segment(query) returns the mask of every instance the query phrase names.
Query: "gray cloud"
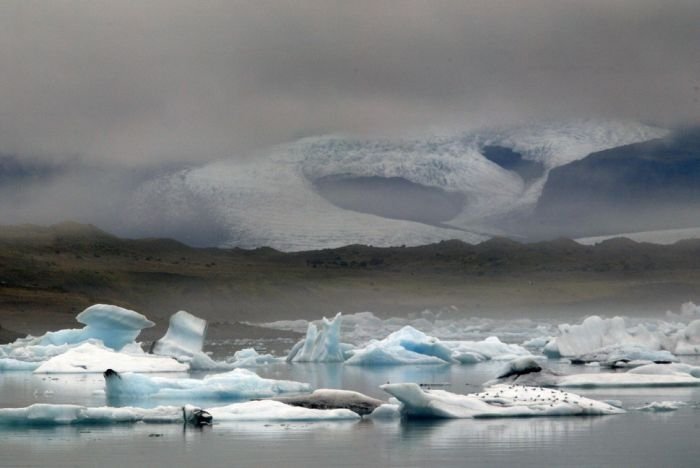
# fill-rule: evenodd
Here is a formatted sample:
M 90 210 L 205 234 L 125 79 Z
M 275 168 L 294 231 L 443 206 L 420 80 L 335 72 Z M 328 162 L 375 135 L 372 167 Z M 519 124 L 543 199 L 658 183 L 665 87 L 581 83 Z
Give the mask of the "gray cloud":
M 89 160 L 127 163 L 206 160 L 247 155 L 258 148 L 311 134 L 341 132 L 365 135 L 407 133 L 445 127 L 470 127 L 530 119 L 590 116 L 630 118 L 665 125 L 698 123 L 700 104 L 700 4 L 695 0 L 659 2 L 655 0 L 525 1 L 414 1 L 200 2 L 169 0 L 149 1 L 63 1 L 45 2 L 20 0 L 0 3 L 0 58 L 3 70 L 0 85 L 0 152 L 33 155 L 78 155 Z

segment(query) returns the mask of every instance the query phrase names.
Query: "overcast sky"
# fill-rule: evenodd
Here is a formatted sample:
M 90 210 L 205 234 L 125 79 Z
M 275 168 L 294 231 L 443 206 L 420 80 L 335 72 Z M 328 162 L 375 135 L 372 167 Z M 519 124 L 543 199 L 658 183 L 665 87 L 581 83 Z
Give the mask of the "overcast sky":
M 78 155 L 89 160 L 125 163 L 204 160 L 245 156 L 260 148 L 309 135 L 338 132 L 365 135 L 407 135 L 446 128 L 464 128 L 537 119 L 602 116 L 634 119 L 664 125 L 700 123 L 700 1 L 645 0 L 555 1 L 494 0 L 474 1 L 259 1 L 52 1 L 10 0 L 0 2 L 0 153 L 49 156 Z

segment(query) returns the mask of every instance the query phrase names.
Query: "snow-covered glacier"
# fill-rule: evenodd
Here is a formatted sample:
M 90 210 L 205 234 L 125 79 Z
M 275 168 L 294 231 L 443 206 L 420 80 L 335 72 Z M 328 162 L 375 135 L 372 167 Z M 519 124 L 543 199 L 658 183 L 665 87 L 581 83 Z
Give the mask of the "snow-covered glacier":
M 547 123 L 428 136 L 399 140 L 365 140 L 343 136 L 330 136 L 307 138 L 244 158 L 232 158 L 159 176 L 143 184 L 133 197 L 125 226 L 143 234 L 176 236 L 182 231 L 194 236 L 192 226 L 197 226 L 199 235 L 205 231 L 207 238 L 180 237 L 193 243 L 251 248 L 265 246 L 287 251 L 327 248 L 357 243 L 379 246 L 416 245 L 457 238 L 472 244 L 499 232 L 489 225 L 489 219 L 515 211 L 531 209 L 539 197 L 550 169 L 587 156 L 591 152 L 664 136 L 665 130 L 640 124 L 619 121 L 577 120 L 567 122 Z M 441 223 L 429 223 L 341 208 L 322 195 L 316 187 L 318 181 L 334 177 L 349 178 L 400 179 L 421 187 L 436 189 L 462 196 L 465 201 L 457 214 Z M 491 161 L 483 155 L 483 148 L 490 145 L 502 146 L 517 152 L 522 158 L 542 165 L 544 171 L 536 180 L 526 181 L 518 174 Z

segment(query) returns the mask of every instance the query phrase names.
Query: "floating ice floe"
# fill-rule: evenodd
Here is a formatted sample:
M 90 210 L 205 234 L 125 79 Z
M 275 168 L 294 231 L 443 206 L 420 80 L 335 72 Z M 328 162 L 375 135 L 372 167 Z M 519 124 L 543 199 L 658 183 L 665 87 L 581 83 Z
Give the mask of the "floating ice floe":
M 39 366 L 33 373 L 101 373 L 110 368 L 118 372 L 185 372 L 189 370 L 189 366 L 172 358 L 147 354 L 138 347 L 134 346 L 127 352 L 117 352 L 104 346 L 99 341 L 91 341 L 82 344 L 50 359 Z
M 647 348 L 636 345 L 612 345 L 596 350 L 596 351 L 571 358 L 573 364 L 599 363 L 605 367 L 634 367 L 645 364 L 654 363 L 669 363 L 678 361 L 678 358 L 668 351 L 664 350 L 651 350 Z
M 413 383 L 383 385 L 380 387 L 402 403 L 402 413 L 410 417 L 459 418 L 560 416 L 581 416 L 606 415 L 624 413 L 624 410 L 608 404 L 559 390 L 513 385 L 498 385 L 486 388 L 483 393 L 462 395 L 440 390 L 425 390 Z
M 287 393 L 299 393 L 308 392 L 312 389 L 309 384 L 293 381 L 266 379 L 246 369 L 236 369 L 229 372 L 206 376 L 202 379 L 157 377 L 130 373 L 105 372 L 105 393 L 108 401 L 115 401 L 135 399 L 156 399 L 185 401 L 200 400 L 240 400 L 252 398 L 265 398 Z
M 625 372 L 596 372 L 566 375 L 561 375 L 545 368 L 533 359 L 521 358 L 510 363 L 498 378 L 486 383 L 486 385 L 499 384 L 533 385 L 551 387 L 587 388 L 598 387 L 650 387 L 693 386 L 700 385 L 700 367 L 677 363 L 665 364 L 648 364 L 633 368 Z
M 306 337 L 295 345 L 291 350 L 286 358 L 288 362 L 343 362 L 345 358 L 340 340 L 340 328 L 342 320 L 341 313 L 338 313 L 333 320 L 329 320 L 324 317 L 319 330 L 313 322 L 308 324 Z
M 420 364 L 473 363 L 496 359 L 511 359 L 517 356 L 527 356 L 531 353 L 521 346 L 502 343 L 497 337 L 490 337 L 482 341 L 442 341 L 426 334 L 410 326 L 406 326 L 379 341 L 372 341 L 364 347 L 352 350 L 351 355 L 345 364 L 354 365 L 387 365 Z
M 62 404 L 36 404 L 23 408 L 0 408 L 0 426 L 34 426 L 84 424 L 102 424 L 143 422 L 150 423 L 166 423 L 183 422 L 183 408 L 174 406 L 162 406 L 150 409 L 129 407 L 87 407 L 78 405 Z
M 294 407 L 277 401 L 263 400 L 239 403 L 203 410 L 193 406 L 161 406 L 153 408 L 123 407 L 90 407 L 66 404 L 36 404 L 22 408 L 0 408 L 0 426 L 35 426 L 117 424 L 144 422 L 156 424 L 179 423 L 201 424 L 202 418 L 197 415 L 211 416 L 213 423 L 256 421 L 322 421 L 357 420 L 361 417 L 354 412 L 345 409 L 325 410 Z
M 260 400 L 233 404 L 225 406 L 206 409 L 214 417 L 214 422 L 251 421 L 321 421 L 354 420 L 361 419 L 358 414 L 348 409 L 321 409 L 292 406 L 275 400 Z

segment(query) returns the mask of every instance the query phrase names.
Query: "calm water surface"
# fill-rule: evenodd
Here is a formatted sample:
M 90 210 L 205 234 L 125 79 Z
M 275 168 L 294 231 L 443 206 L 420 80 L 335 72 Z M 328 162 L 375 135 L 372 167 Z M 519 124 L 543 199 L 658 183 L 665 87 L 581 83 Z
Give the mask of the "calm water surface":
M 411 420 L 322 423 L 249 423 L 218 425 L 200 430 L 178 425 L 130 425 L 0 429 L 0 466 L 146 466 L 150 467 L 207 466 L 297 467 L 364 466 L 422 467 L 433 466 L 700 466 L 700 388 L 677 388 L 673 389 L 633 389 L 587 390 L 578 392 L 593 398 L 620 400 L 626 409 L 654 401 L 668 400 L 683 401 L 688 404 L 673 413 L 649 413 L 633 411 L 618 416 L 443 421 Z M 336 365 L 275 365 L 256 369 L 264 377 L 306 381 L 317 387 L 346 388 L 385 398 L 377 387 L 380 383 L 407 381 L 438 384 L 449 383 L 448 391 L 469 393 L 501 369 L 502 364 L 487 363 L 471 366 L 412 366 L 381 368 L 366 368 Z M 104 405 L 102 376 L 37 376 L 27 373 L 0 373 L 0 407 L 19 407 L 38 402 L 75 403 L 91 406 Z M 576 372 L 597 370 L 577 367 Z M 165 402 L 148 402 L 153 406 Z M 567 365 L 562 370 L 572 371 Z M 196 402 L 205 405 L 213 402 Z

